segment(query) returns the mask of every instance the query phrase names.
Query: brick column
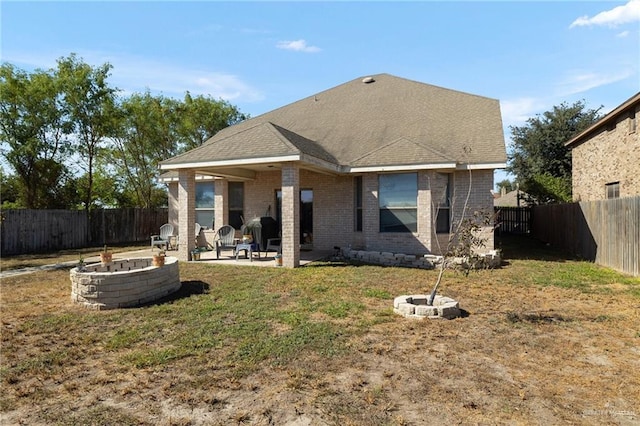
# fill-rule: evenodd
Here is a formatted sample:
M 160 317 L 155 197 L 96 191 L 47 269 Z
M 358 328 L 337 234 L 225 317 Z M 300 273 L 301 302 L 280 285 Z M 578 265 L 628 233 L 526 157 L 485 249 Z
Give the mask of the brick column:
M 417 237 L 421 243 L 429 250 L 431 249 L 432 221 L 431 198 L 431 194 L 429 182 L 429 173 L 425 171 L 420 171 L 418 174 L 418 185 L 417 208 Z
M 178 186 L 177 182 L 170 182 L 168 185 L 168 223 L 174 226 L 174 234 L 177 235 L 179 223 L 178 222 L 179 207 L 178 198 Z
M 378 177 L 377 173 L 365 173 L 363 177 L 363 233 L 365 240 L 365 249 L 367 249 L 373 245 L 375 245 L 380 237 L 379 226 L 380 228 L 380 223 L 379 218 L 380 212 L 378 196 Z
M 228 181 L 225 179 L 216 179 L 214 183 L 215 191 L 215 212 L 214 210 L 215 230 L 229 223 L 228 204 Z
M 300 174 L 299 167 L 294 164 L 288 163 L 282 166 L 282 239 L 281 244 L 283 260 L 283 266 L 293 268 L 300 266 L 300 245 L 299 241 L 300 235 Z
M 192 170 L 187 170 L 181 169 L 179 172 L 178 192 L 179 212 L 178 216 L 179 230 L 179 238 L 178 259 L 184 261 L 191 260 L 191 251 L 195 246 L 195 172 Z

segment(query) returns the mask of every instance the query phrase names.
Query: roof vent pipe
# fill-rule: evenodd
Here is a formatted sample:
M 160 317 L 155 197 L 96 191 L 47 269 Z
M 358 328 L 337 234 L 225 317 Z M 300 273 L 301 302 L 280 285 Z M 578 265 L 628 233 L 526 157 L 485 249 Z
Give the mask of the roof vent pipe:
M 373 77 L 367 77 L 363 78 L 362 82 L 366 84 L 372 83 L 375 82 L 375 81 Z

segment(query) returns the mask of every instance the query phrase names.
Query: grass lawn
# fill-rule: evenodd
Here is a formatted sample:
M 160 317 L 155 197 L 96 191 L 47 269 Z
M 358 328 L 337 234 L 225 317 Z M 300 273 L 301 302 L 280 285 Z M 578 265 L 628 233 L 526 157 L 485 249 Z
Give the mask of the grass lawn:
M 640 424 L 640 281 L 589 263 L 566 259 L 546 247 L 513 236 L 501 242 L 506 261 L 502 269 L 473 272 L 468 277 L 448 271 L 438 293 L 457 299 L 467 315 L 454 320 L 408 320 L 391 312 L 394 296 L 429 292 L 437 276 L 437 271 L 321 263 L 294 270 L 190 263 L 180 263 L 181 290 L 168 299 L 145 307 L 95 312 L 71 303 L 69 270 L 45 271 L 1 280 L 2 341 L 0 367 L 0 424 L 119 425 L 425 425 L 437 423 L 483 424 Z
M 67 262 L 78 262 L 81 257 L 86 259 L 92 257 L 99 256 L 100 252 L 103 251 L 103 246 L 98 247 L 93 247 L 77 249 L 62 250 L 57 252 L 19 255 L 0 258 L 0 271 L 6 271 L 10 270 L 34 267 Z M 149 249 L 149 243 L 143 243 L 145 244 L 114 246 L 109 246 L 107 249 L 115 254 L 125 252 L 145 249 Z

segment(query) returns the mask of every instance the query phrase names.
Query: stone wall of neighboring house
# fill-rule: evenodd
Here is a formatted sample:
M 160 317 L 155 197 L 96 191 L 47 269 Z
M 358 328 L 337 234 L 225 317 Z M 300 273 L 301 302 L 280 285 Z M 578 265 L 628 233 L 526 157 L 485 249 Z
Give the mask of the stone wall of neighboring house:
M 616 120 L 616 125 L 608 128 L 603 127 L 596 135 L 572 149 L 572 177 L 573 197 L 574 201 L 589 201 L 607 198 L 606 185 L 610 183 L 619 182 L 619 197 L 628 197 L 640 195 L 640 131 L 636 123 L 635 130 L 629 114 L 625 114 Z M 640 108 L 636 107 L 636 122 L 640 114 Z

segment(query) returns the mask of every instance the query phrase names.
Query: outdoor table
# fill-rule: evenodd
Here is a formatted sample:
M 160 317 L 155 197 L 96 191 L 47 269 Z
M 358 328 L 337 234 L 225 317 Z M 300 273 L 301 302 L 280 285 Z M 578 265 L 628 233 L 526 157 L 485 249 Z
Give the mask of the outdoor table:
M 260 258 L 260 251 L 259 244 L 257 243 L 238 243 L 235 248 L 236 256 L 236 260 L 238 260 L 238 258 L 240 251 L 244 250 L 245 252 L 246 257 L 250 259 L 250 261 L 254 260 L 252 255 L 255 250 L 258 254 L 258 258 Z

